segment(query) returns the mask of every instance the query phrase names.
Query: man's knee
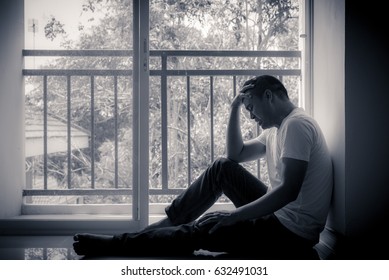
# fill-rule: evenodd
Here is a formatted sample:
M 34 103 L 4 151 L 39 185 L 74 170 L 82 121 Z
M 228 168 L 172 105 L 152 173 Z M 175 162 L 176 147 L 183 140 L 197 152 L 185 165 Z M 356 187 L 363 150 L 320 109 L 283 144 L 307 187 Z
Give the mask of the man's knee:
M 213 165 L 215 165 L 219 167 L 230 167 L 236 165 L 237 165 L 237 163 L 227 158 L 223 157 L 220 157 L 216 159 L 213 163 Z
M 225 170 L 230 170 L 235 168 L 240 165 L 237 163 L 236 162 L 224 157 L 219 157 L 213 162 L 212 167 L 216 168 L 220 171 Z
M 224 177 L 227 175 L 231 175 L 239 166 L 239 164 L 227 158 L 223 157 L 218 157 L 213 163 L 211 167 L 216 174 L 219 175 L 216 177 Z

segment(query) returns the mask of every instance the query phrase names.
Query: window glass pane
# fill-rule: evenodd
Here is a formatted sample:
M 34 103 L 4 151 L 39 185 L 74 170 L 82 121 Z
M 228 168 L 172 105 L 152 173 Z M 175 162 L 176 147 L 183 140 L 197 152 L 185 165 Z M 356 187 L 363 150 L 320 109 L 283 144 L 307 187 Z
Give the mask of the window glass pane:
M 85 205 L 100 204 L 125 204 L 132 203 L 133 114 L 132 73 L 132 1 L 31 0 L 25 0 L 25 67 L 29 73 L 25 75 L 26 149 L 26 179 L 25 201 L 28 205 L 71 204 Z M 108 213 L 119 212 L 128 213 L 132 208 L 127 206 L 127 212 L 106 207 L 104 211 Z M 66 208 L 57 207 L 54 211 L 67 212 Z M 91 211 L 82 210 L 84 214 L 98 211 L 88 207 Z M 117 193 L 110 191 L 118 189 Z
M 152 132 L 150 142 L 150 179 L 153 187 L 165 189 L 166 194 L 177 188 L 185 188 L 202 173 L 207 166 L 216 158 L 225 155 L 226 128 L 229 111 L 229 105 L 245 80 L 265 71 L 280 78 L 288 88 L 291 100 L 298 106 L 300 97 L 301 81 L 301 56 L 299 50 L 299 0 L 270 1 L 266 0 L 192 1 L 150 0 L 150 67 L 151 71 L 150 128 Z M 255 137 L 261 132 L 248 115 L 244 114 L 242 120 L 242 128 L 244 140 Z M 245 168 L 258 175 L 268 183 L 266 163 L 263 161 L 244 163 Z M 153 202 L 163 202 L 167 199 L 159 200 L 153 196 Z M 167 200 L 171 201 L 174 195 L 169 195 Z
M 298 50 L 298 24 L 299 0 L 283 0 L 279 1 L 255 0 L 205 1 L 207 0 L 193 1 L 150 0 L 150 47 L 153 49 L 226 50 Z

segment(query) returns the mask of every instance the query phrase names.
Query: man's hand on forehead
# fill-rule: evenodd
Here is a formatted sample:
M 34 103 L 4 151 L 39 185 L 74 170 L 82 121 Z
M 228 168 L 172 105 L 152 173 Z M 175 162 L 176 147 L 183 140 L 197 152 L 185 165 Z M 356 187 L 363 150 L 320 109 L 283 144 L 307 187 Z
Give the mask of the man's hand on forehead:
M 248 90 L 255 88 L 256 85 L 255 84 L 256 79 L 254 77 L 253 79 L 246 81 L 243 86 L 239 91 L 240 93 L 236 96 L 235 97 L 231 105 L 233 107 L 238 107 L 243 104 L 245 99 L 251 99 L 252 97 L 252 95 L 250 91 Z
M 240 93 L 245 94 L 247 90 L 248 91 L 249 89 L 253 89 L 255 86 L 255 84 L 254 83 L 250 83 L 250 84 L 245 85 L 240 89 Z

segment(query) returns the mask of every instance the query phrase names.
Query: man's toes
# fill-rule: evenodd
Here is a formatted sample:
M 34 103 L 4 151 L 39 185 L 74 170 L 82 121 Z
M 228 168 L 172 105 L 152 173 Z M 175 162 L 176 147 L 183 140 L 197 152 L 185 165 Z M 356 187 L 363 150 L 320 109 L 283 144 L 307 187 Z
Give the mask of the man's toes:
M 81 241 L 85 240 L 90 239 L 90 236 L 92 235 L 85 233 L 78 233 L 73 236 L 74 241 Z

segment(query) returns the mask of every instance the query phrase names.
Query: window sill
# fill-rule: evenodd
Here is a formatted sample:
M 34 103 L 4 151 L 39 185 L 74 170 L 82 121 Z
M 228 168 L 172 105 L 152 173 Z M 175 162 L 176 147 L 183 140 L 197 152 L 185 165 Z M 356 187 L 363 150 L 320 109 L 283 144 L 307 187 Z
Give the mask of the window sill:
M 110 204 L 92 205 L 94 204 L 87 205 L 81 204 L 59 205 L 51 204 L 53 205 L 45 205 L 23 204 L 22 207 L 22 215 L 28 217 L 41 216 L 62 216 L 66 218 L 67 216 L 71 217 L 77 215 L 89 217 L 97 217 L 102 218 L 106 216 L 110 218 L 115 217 L 122 217 L 129 218 L 132 214 L 133 208 L 133 204 Z M 150 203 L 148 211 L 151 216 L 158 215 L 165 215 L 165 208 L 170 204 L 166 203 Z M 231 210 L 235 208 L 232 203 L 215 203 L 208 211 L 214 211 Z
M 47 208 L 47 206 L 35 206 L 40 211 L 32 211 L 27 214 L 8 218 L 0 219 L 0 235 L 73 235 L 79 232 L 84 232 L 106 234 L 115 234 L 140 230 L 142 226 L 141 222 L 132 219 L 132 214 L 127 212 L 120 211 L 112 214 L 102 213 L 98 210 L 97 213 L 81 213 L 78 211 L 71 211 L 68 213 L 49 213 L 42 210 L 55 209 L 55 204 Z M 153 223 L 161 219 L 165 216 L 164 210 L 167 204 L 150 204 L 149 212 L 148 223 Z M 206 212 L 228 210 L 233 210 L 234 206 L 230 203 L 217 203 Z M 127 204 L 120 207 L 127 209 L 131 209 Z M 79 207 L 69 207 L 75 209 Z
M 0 221 L 0 235 L 72 235 L 78 232 L 85 232 L 107 234 L 115 234 L 127 231 L 134 231 L 139 229 L 140 225 L 139 221 L 131 220 L 131 216 L 127 215 L 110 215 L 106 214 L 92 215 L 88 214 L 64 215 L 53 215 L 44 214 L 40 215 L 23 215 L 2 219 Z

